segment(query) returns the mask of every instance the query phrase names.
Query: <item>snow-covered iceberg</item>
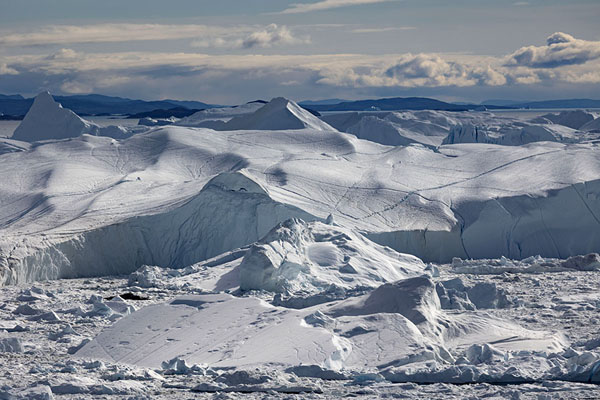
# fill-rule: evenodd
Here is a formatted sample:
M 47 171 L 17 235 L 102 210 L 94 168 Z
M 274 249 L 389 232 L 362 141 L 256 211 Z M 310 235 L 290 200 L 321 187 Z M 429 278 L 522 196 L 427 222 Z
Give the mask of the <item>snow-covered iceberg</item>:
M 329 131 L 336 130 L 314 115 L 294 102 L 282 97 L 273 99 L 268 103 L 251 114 L 243 115 L 233 118 L 223 125 L 222 130 L 288 130 L 307 129 Z
M 548 122 L 568 127 L 573 129 L 580 130 L 585 125 L 593 121 L 597 118 L 596 114 L 582 110 L 570 110 L 568 111 L 563 111 L 559 113 L 549 113 L 533 119 L 532 122 L 544 123 L 548 123 Z
M 46 91 L 37 95 L 30 109 L 23 120 L 16 129 L 11 139 L 30 142 L 53 139 L 62 139 L 78 137 L 83 134 L 87 134 L 99 136 L 106 136 L 118 139 L 122 139 L 130 136 L 134 131 L 120 126 L 109 126 L 103 127 L 86 120 L 80 117 L 72 111 L 64 108 L 54 100 L 50 93 Z M 135 130 L 135 132 L 145 131 L 145 128 Z
M 447 137 L 443 140 L 443 144 L 468 143 L 488 143 L 513 146 L 517 146 L 533 142 L 548 141 L 570 143 L 574 143 L 597 138 L 596 134 L 591 136 L 563 125 L 555 124 L 534 124 L 518 121 L 513 123 L 499 126 L 468 124 L 458 124 L 451 129 Z
M 231 107 L 212 108 L 199 111 L 174 123 L 176 126 L 195 127 L 202 127 L 206 128 L 217 129 L 224 126 L 225 123 L 235 117 L 251 114 L 255 112 L 266 104 L 266 102 L 260 101 L 255 101 L 244 104 Z
M 417 145 L 402 147 L 384 146 L 340 132 L 305 129 L 273 131 L 225 131 L 215 134 L 213 130 L 165 127 L 121 141 L 86 135 L 74 139 L 37 145 L 28 150 L 3 155 L 0 177 L 3 206 L 0 210 L 0 268 L 4 283 L 58 277 L 130 272 L 145 264 L 167 267 L 183 267 L 257 241 L 279 223 L 295 216 L 307 221 L 324 220 L 331 214 L 339 226 L 359 231 L 370 240 L 428 261 L 451 261 L 453 257 L 470 258 L 525 257 L 538 255 L 561 258 L 599 251 L 600 231 L 596 216 L 600 214 L 600 162 L 594 142 L 572 145 L 542 141 L 522 146 L 501 146 L 481 143 L 446 145 L 434 150 Z M 181 225 L 188 219 L 198 224 Z M 121 251 L 108 250 L 113 245 Z

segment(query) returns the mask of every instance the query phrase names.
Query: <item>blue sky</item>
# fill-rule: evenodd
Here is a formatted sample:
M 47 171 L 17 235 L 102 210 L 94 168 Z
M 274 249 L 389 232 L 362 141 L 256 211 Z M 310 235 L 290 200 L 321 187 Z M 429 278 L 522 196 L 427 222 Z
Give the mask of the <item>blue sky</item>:
M 104 1 L 72 0 L 0 0 L 0 93 L 21 93 L 28 96 L 47 88 L 57 94 L 98 93 L 148 99 L 167 98 L 193 99 L 216 103 L 233 104 L 259 98 L 267 99 L 281 95 L 295 99 L 354 98 L 393 96 L 429 96 L 447 100 L 478 101 L 491 98 L 536 99 L 579 97 L 600 97 L 600 1 L 575 1 L 534 0 L 523 1 L 459 0 L 222 0 L 218 1 L 188 0 L 157 1 L 153 0 Z

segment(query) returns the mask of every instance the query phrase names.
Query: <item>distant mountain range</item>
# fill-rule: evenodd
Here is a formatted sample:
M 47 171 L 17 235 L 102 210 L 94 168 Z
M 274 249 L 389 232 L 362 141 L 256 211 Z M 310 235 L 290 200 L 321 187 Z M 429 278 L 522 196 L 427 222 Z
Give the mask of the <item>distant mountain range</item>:
M 397 97 L 393 98 L 372 99 L 352 101 L 339 99 L 330 99 L 313 101 L 309 100 L 298 103 L 312 112 L 363 111 L 424 110 L 459 111 L 494 109 L 518 109 L 522 108 L 535 109 L 568 108 L 600 108 L 600 100 L 584 99 L 569 99 L 525 102 L 510 100 L 487 100 L 479 104 L 457 103 L 450 103 L 430 98 L 416 97 Z M 119 114 L 137 117 L 141 115 L 146 116 L 155 115 L 155 117 L 182 116 L 200 110 L 222 106 L 195 101 L 170 100 L 148 101 L 94 94 L 86 95 L 54 96 L 55 100 L 82 116 L 97 115 L 114 115 Z M 0 119 L 21 119 L 27 112 L 33 102 L 33 98 L 25 98 L 20 95 L 0 95 Z
M 600 100 L 586 99 L 562 99 L 558 100 L 534 101 L 527 102 L 507 100 L 488 100 L 481 103 L 486 106 L 492 105 L 497 106 L 504 106 L 512 108 L 548 109 L 559 108 L 600 108 Z
M 55 100 L 67 108 L 82 116 L 93 115 L 135 114 L 157 110 L 164 110 L 176 108 L 181 108 L 195 110 L 218 107 L 220 106 L 196 101 L 163 100 L 157 101 L 148 101 L 93 94 L 87 95 L 61 96 L 54 96 Z M 25 98 L 19 95 L 0 95 L 0 113 L 18 118 L 25 115 L 33 103 L 33 98 Z
M 587 108 L 600 108 L 600 100 L 584 99 L 570 99 L 539 101 L 532 101 L 528 102 L 509 100 L 489 100 L 485 101 L 480 104 L 460 103 L 449 103 L 429 98 L 413 97 L 403 98 L 402 97 L 380 99 L 334 102 L 338 99 L 333 99 L 317 101 L 304 101 L 299 103 L 318 111 L 359 111 L 380 110 L 384 111 L 397 110 L 431 110 L 460 111 L 490 109 L 519 109 L 523 108 L 534 109 Z
M 202 110 L 200 109 L 191 109 L 183 107 L 174 107 L 176 108 L 164 109 L 158 109 L 129 115 L 128 118 L 132 119 L 151 118 L 168 118 L 172 117 L 179 118 L 183 118 L 191 115 Z
M 414 97 L 402 98 L 398 97 L 396 98 L 391 98 L 351 101 L 347 101 L 336 104 L 314 104 L 310 105 L 311 108 L 318 111 L 371 111 L 412 110 L 425 110 L 464 111 L 476 109 L 481 105 L 460 105 L 441 101 L 429 98 Z
M 340 99 L 336 98 L 332 98 L 334 99 L 312 100 L 306 100 L 298 102 L 299 105 L 304 106 L 324 105 L 328 105 L 337 104 L 345 102 L 352 102 L 349 100 Z

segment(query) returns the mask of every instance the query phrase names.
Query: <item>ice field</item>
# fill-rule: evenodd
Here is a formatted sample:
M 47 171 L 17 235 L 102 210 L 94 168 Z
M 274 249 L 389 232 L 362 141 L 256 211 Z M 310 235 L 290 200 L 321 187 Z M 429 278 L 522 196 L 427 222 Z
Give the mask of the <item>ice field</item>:
M 581 110 L 553 113 L 526 120 L 486 112 L 402 111 L 353 112 L 317 114 L 285 98 L 201 111 L 181 119 L 142 119 L 137 127 L 99 126 L 62 107 L 46 92 L 40 94 L 12 137 L 0 138 L 0 377 L 0 398 L 197 398 L 234 398 L 242 392 L 253 398 L 407 397 L 412 398 L 596 398 L 600 379 L 600 198 L 599 115 Z

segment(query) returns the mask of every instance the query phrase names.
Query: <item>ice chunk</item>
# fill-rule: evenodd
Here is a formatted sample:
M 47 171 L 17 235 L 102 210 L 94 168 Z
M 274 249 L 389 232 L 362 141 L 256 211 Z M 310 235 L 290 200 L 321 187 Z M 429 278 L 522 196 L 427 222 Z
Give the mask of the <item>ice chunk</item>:
M 7 337 L 3 338 L 0 338 L 0 353 L 4 352 L 5 353 L 21 353 L 24 351 L 22 343 L 20 339 L 16 337 Z
M 434 284 L 427 275 L 402 280 L 397 282 L 381 285 L 370 294 L 358 299 L 349 299 L 328 310 L 328 314 L 334 317 L 341 316 L 348 316 L 367 315 L 379 313 L 396 313 L 402 315 L 415 324 L 426 322 L 434 323 L 438 312 L 441 308 Z
M 265 290 L 287 295 L 278 297 L 280 304 L 284 304 L 282 297 L 294 295 L 295 299 L 290 299 L 289 305 L 303 306 L 297 299 L 311 297 L 313 301 L 306 301 L 307 305 L 345 296 L 346 291 L 359 290 L 378 287 L 382 282 L 391 282 L 413 275 L 421 274 L 426 266 L 415 257 L 399 253 L 371 242 L 358 233 L 348 229 L 319 222 L 305 222 L 299 219 L 290 219 L 276 227 L 257 243 L 251 246 L 240 265 L 240 289 L 245 290 Z

